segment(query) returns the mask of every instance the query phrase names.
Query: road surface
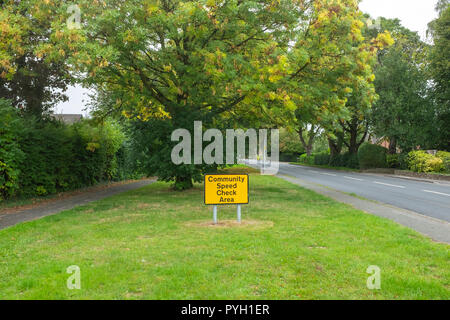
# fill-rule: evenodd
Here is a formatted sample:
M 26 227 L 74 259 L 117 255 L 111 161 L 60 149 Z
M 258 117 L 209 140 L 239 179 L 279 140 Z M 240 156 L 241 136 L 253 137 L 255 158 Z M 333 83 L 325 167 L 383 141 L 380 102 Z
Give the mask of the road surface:
M 280 163 L 279 174 L 298 178 L 305 181 L 310 182 L 324 186 L 343 192 L 357 195 L 367 199 L 389 204 L 399 208 L 406 209 L 417 213 L 448 222 L 450 222 L 450 184 L 445 182 L 437 183 L 400 178 L 383 175 L 332 170 Z

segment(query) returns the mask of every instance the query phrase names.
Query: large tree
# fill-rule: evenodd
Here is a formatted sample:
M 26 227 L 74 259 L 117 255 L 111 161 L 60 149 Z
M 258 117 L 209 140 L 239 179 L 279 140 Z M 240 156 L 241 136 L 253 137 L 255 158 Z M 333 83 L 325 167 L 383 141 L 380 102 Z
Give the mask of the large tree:
M 25 113 L 40 117 L 51 110 L 56 103 L 68 99 L 64 93 L 70 81 L 64 53 L 58 53 L 54 51 L 54 41 L 51 37 L 52 31 L 51 21 L 56 11 L 48 1 L 34 0 L 24 0 L 20 1 L 8 0 L 1 0 L 0 8 L 0 97 L 9 99 L 15 108 L 19 108 Z
M 380 52 L 378 56 L 378 64 L 375 70 L 376 79 L 375 84 L 379 98 L 372 111 L 371 124 L 373 131 L 378 138 L 385 137 L 390 141 L 390 153 L 397 153 L 397 146 L 404 150 L 409 150 L 418 146 L 429 148 L 433 146 L 435 135 L 435 109 L 429 94 L 427 67 L 427 57 L 428 45 L 422 42 L 418 34 L 403 27 L 398 20 L 381 19 L 381 26 L 391 31 L 396 42 L 393 46 Z
M 66 46 L 60 48 L 73 54 L 71 62 L 84 77 L 86 83 L 95 85 L 114 97 L 108 107 L 117 110 L 136 121 L 146 122 L 138 125 L 141 130 L 145 130 L 149 133 L 147 151 L 153 152 L 152 172 L 164 180 L 176 180 L 177 185 L 183 188 L 192 186 L 192 179 L 199 180 L 205 168 L 201 166 L 187 165 L 176 166 L 170 163 L 170 148 L 174 145 L 170 140 L 170 132 L 178 128 L 186 128 L 192 132 L 194 120 L 202 120 L 205 128 L 216 126 L 223 119 L 248 111 L 247 105 L 255 104 L 264 109 L 290 107 L 287 103 L 271 103 L 266 94 L 285 97 L 285 93 L 278 91 L 277 81 L 282 77 L 286 63 L 284 55 L 289 44 L 290 34 L 305 10 L 299 5 L 311 1 L 171 1 L 113 0 L 102 2 L 77 1 L 83 13 L 83 24 L 81 30 L 68 30 L 61 19 L 62 38 L 67 40 Z
M 312 15 L 309 23 L 306 27 L 306 32 L 301 33 L 294 53 L 304 60 L 297 59 L 299 70 L 292 79 L 291 86 L 293 100 L 297 105 L 295 124 L 296 129 L 305 148 L 309 154 L 312 150 L 312 146 L 317 135 L 325 130 L 330 138 L 330 144 L 334 153 L 340 153 L 342 143 L 346 144 L 352 153 L 356 153 L 360 144 L 360 131 L 366 131 L 366 121 L 364 115 L 375 99 L 375 92 L 373 84 L 374 77 L 372 68 L 376 61 L 376 54 L 378 50 L 393 43 L 389 33 L 381 32 L 372 36 L 366 34 L 365 18 L 355 1 L 342 1 L 338 3 L 333 1 L 326 1 L 316 7 L 316 15 Z M 362 141 L 366 133 L 363 133 Z M 347 141 L 342 139 L 348 137 Z
M 430 67 L 432 82 L 432 91 L 436 106 L 436 118 L 435 125 L 438 132 L 438 136 L 436 146 L 443 149 L 450 150 L 450 132 L 449 128 L 450 124 L 450 5 L 448 0 L 440 0 L 436 8 L 439 13 L 439 18 L 430 23 L 429 27 L 429 31 L 433 39 L 433 45 L 430 51 L 429 60 L 430 58 Z

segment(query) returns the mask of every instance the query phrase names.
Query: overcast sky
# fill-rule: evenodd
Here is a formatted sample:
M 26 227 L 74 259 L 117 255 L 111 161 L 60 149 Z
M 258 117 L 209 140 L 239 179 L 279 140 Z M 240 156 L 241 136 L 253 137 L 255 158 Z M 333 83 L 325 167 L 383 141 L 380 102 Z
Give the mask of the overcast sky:
M 427 24 L 438 16 L 434 9 L 437 0 L 363 0 L 360 6 L 362 11 L 368 13 L 374 18 L 381 16 L 388 18 L 399 18 L 404 26 L 419 33 L 424 40 L 426 35 Z M 87 95 L 88 91 L 80 87 L 73 87 L 68 90 L 69 101 L 57 106 L 55 113 L 66 113 L 87 114 L 84 110 L 89 99 Z

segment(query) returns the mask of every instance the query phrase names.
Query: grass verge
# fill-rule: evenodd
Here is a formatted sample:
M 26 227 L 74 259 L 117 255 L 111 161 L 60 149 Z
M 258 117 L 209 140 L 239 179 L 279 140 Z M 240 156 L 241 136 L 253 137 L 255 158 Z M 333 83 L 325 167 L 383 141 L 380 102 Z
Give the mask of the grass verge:
M 334 170 L 342 171 L 355 172 L 361 172 L 361 170 L 344 167 L 337 167 L 326 165 L 321 165 L 307 164 L 296 162 L 292 162 L 289 164 L 301 166 L 312 167 L 320 168 Z
M 169 184 L 157 182 L 147 187 L 122 194 L 38 220 L 22 224 L 0 231 L 0 299 L 446 299 L 450 298 L 449 245 L 435 243 L 415 232 L 385 219 L 372 216 L 280 179 L 252 174 L 250 178 L 250 204 L 243 207 L 244 225 L 239 226 L 234 223 L 236 207 L 219 207 L 219 218 L 222 223 L 218 226 L 211 225 L 211 208 L 204 206 L 202 186 L 197 184 L 194 189 L 182 193 L 171 191 Z M 66 286 L 67 277 L 66 267 L 77 264 L 81 270 L 81 290 L 69 290 Z M 367 269 L 371 264 L 381 267 L 381 290 L 370 290 L 366 287 Z

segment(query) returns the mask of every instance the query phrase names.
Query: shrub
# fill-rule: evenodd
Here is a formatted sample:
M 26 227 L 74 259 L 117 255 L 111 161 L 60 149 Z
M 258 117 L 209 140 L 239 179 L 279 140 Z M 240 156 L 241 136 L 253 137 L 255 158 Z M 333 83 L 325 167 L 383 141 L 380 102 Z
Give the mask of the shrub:
M 9 101 L 0 98 L 0 201 L 15 194 L 20 187 L 19 183 L 20 167 L 24 159 L 24 155 L 20 147 L 19 136 L 23 129 L 23 123 L 15 109 L 10 105 Z
M 315 162 L 314 159 L 315 158 L 314 155 L 309 156 L 305 153 L 306 154 L 302 154 L 299 158 L 299 162 L 302 163 L 310 165 L 314 165 Z
M 36 195 L 41 196 L 58 192 L 92 185 L 100 181 L 115 180 L 130 175 L 130 160 L 118 161 L 118 152 L 124 143 L 125 137 L 118 125 L 109 122 L 99 125 L 90 120 L 85 120 L 70 126 L 50 119 L 38 120 L 31 118 L 21 118 L 16 111 L 0 98 L 0 200 L 17 195 L 27 197 Z M 127 165 L 128 169 L 120 168 Z
M 322 152 L 314 155 L 314 164 L 319 165 L 329 165 L 330 163 L 330 157 L 331 157 L 329 153 L 327 152 Z
M 435 155 L 443 161 L 443 164 L 445 172 L 450 173 L 450 152 L 440 151 Z
M 349 168 L 356 169 L 360 168 L 358 157 L 358 155 L 356 154 L 347 152 L 343 154 L 341 160 L 342 166 Z
M 372 144 L 366 142 L 361 145 L 358 152 L 358 157 L 359 165 L 361 169 L 379 168 L 387 168 L 387 163 L 386 159 L 387 149 L 381 146 Z
M 409 170 L 416 172 L 422 173 L 433 172 L 441 172 L 444 168 L 444 164 L 443 160 L 439 158 L 427 153 L 424 151 L 413 151 L 408 154 L 408 166 Z
M 387 164 L 388 168 L 400 168 L 400 156 L 397 154 L 388 154 L 387 157 Z

